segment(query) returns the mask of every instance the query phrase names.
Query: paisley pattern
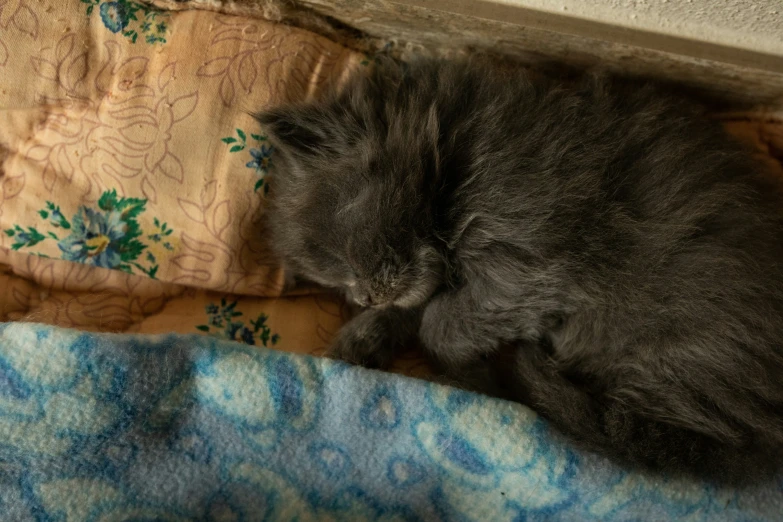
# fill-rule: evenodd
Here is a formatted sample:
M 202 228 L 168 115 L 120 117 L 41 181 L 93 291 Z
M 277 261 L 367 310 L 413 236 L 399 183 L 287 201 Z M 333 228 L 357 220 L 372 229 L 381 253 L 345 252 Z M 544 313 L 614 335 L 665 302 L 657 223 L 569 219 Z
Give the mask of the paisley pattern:
M 0 498 L 4 520 L 154 520 L 163 521 L 196 520 L 373 520 L 468 521 L 523 520 L 779 520 L 783 507 L 783 481 L 743 492 L 625 473 L 596 457 L 576 452 L 554 435 L 540 418 L 523 407 L 416 380 L 350 367 L 337 362 L 250 347 L 205 336 L 144 336 L 93 334 L 32 324 L 5 323 L 0 325 Z

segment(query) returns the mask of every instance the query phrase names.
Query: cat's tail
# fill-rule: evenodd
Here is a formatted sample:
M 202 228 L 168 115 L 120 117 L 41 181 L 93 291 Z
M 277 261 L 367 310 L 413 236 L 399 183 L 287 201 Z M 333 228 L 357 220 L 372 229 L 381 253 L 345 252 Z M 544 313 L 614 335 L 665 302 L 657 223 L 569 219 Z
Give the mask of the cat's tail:
M 582 448 L 605 456 L 622 464 L 674 475 L 687 475 L 723 484 L 744 485 L 771 478 L 780 468 L 783 458 L 783 445 L 751 435 L 741 442 L 726 439 L 717 434 L 699 432 L 677 424 L 676 419 L 664 419 L 644 414 L 643 407 L 612 398 L 603 393 L 593 394 L 586 387 L 575 384 L 559 372 L 553 365 L 521 348 L 495 366 L 503 386 L 505 397 L 529 406 Z

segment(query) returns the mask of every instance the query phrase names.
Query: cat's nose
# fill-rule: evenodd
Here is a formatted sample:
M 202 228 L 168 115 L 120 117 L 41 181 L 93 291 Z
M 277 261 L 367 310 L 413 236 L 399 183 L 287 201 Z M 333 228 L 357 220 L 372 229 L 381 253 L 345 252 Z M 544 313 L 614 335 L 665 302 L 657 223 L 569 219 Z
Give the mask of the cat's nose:
M 366 292 L 358 295 L 354 294 L 353 298 L 355 302 L 359 305 L 363 307 L 372 307 L 377 305 L 381 303 L 379 299 L 370 292 Z

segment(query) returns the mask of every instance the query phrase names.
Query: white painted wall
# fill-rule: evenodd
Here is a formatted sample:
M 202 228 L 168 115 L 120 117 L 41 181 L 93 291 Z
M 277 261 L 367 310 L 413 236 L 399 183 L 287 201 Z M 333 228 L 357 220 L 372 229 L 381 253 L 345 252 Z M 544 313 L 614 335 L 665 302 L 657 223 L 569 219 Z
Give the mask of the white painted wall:
M 783 0 L 491 0 L 496 3 L 521 6 L 536 10 L 666 35 L 779 56 L 783 56 Z

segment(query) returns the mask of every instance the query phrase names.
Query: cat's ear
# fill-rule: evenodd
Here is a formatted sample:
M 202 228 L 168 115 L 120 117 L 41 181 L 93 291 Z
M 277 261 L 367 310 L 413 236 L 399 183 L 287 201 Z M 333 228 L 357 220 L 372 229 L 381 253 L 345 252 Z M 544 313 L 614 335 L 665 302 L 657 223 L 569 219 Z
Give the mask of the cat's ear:
M 272 143 L 287 151 L 296 155 L 310 154 L 323 152 L 324 148 L 328 143 L 324 122 L 312 108 L 303 107 L 299 108 L 295 107 L 290 108 L 282 107 L 254 114 L 255 119 L 261 124 L 263 129 L 268 135 Z

